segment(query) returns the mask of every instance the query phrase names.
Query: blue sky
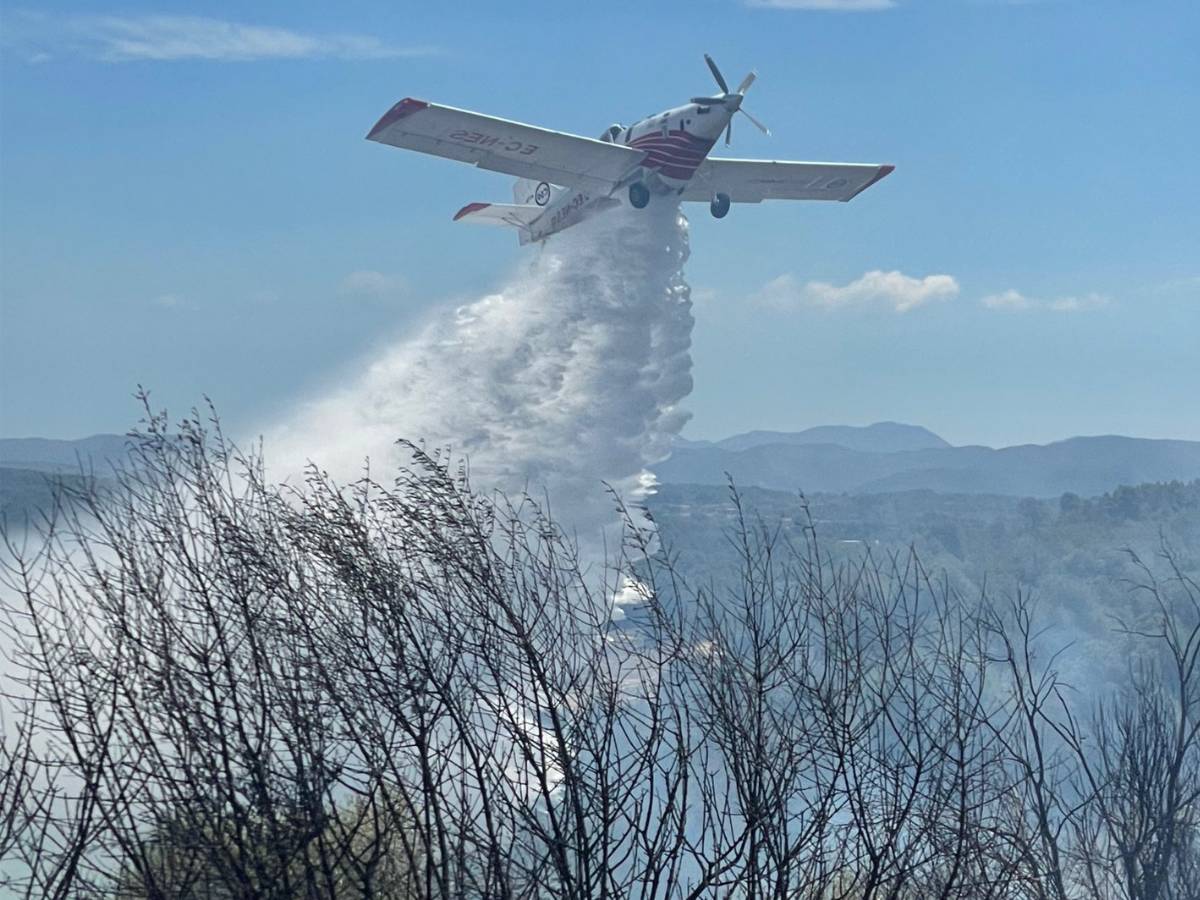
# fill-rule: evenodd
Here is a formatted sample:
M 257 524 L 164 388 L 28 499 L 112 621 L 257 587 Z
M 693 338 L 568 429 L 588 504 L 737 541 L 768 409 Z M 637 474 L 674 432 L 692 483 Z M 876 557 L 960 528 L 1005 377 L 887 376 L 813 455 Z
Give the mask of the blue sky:
M 849 204 L 738 205 L 722 222 L 690 205 L 695 326 L 691 437 L 891 419 L 923 423 L 955 443 L 1007 444 L 1100 433 L 1200 439 L 1200 8 L 1193 2 L 914 0 L 819 0 L 752 4 L 729 0 L 691 2 L 566 4 L 227 3 L 6 5 L 0 78 L 0 435 L 69 437 L 128 428 L 138 416 L 130 394 L 143 383 L 158 403 L 180 412 L 209 394 L 233 430 L 243 433 L 352 372 L 367 354 L 444 308 L 497 288 L 525 257 L 511 232 L 452 224 L 451 214 L 467 201 L 508 198 L 508 178 L 366 142 L 362 135 L 397 98 L 410 95 L 590 135 L 712 89 L 700 54 L 712 52 L 732 82 L 758 69 L 746 106 L 775 132 L 767 139 L 741 119 L 729 155 L 896 163 L 896 173 Z

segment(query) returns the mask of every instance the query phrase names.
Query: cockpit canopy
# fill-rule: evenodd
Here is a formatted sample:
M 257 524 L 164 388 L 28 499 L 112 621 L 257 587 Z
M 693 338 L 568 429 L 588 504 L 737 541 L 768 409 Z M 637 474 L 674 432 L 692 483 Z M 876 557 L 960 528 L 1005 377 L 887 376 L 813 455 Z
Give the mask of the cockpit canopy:
M 600 136 L 599 140 L 606 142 L 613 143 L 623 130 L 623 126 L 619 123 L 615 123 L 606 129 Z

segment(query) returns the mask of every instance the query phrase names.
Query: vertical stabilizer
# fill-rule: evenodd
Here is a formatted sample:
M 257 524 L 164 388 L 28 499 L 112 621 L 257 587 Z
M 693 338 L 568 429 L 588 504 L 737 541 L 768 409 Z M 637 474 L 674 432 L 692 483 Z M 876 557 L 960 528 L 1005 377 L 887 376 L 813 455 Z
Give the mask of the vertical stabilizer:
M 554 198 L 562 192 L 564 188 L 534 179 L 518 178 L 514 185 L 513 192 L 514 200 L 517 204 L 544 207 L 550 204 Z

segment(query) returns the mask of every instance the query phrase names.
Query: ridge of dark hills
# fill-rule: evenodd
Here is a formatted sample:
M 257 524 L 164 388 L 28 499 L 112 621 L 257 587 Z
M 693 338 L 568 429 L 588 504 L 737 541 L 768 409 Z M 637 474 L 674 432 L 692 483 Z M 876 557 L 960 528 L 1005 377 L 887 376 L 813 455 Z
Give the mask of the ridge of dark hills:
M 1091 497 L 1124 485 L 1200 478 L 1200 442 L 1103 436 L 1077 437 L 1045 445 L 1021 445 L 998 449 L 979 446 L 949 446 L 891 452 L 860 450 L 834 444 L 764 443 L 733 451 L 717 445 L 676 447 L 669 458 L 653 467 L 660 481 L 678 484 L 724 484 L 730 476 L 740 486 L 792 491 L 846 493 L 887 493 L 917 489 L 951 493 L 1052 497 L 1068 492 Z
M 797 432 L 757 430 L 739 434 L 716 441 L 680 442 L 686 447 L 714 446 L 724 450 L 739 451 L 759 446 L 780 444 L 797 445 L 831 444 L 854 450 L 881 452 L 898 452 L 912 450 L 951 447 L 949 443 L 924 427 L 887 421 L 864 426 L 829 425 L 813 427 Z
M 0 466 L 47 472 L 79 472 L 81 463 L 85 470 L 93 468 L 97 474 L 106 473 L 113 465 L 125 462 L 129 454 L 129 438 L 123 435 L 107 434 L 99 434 L 76 440 L 50 439 L 37 437 L 0 439 Z
M 1164 440 L 1111 436 L 1075 437 L 1045 445 L 1027 444 L 996 449 L 982 446 L 953 446 L 926 428 L 883 421 L 869 426 L 822 426 L 798 432 L 753 431 L 713 442 L 679 440 L 669 457 L 652 468 L 663 483 L 724 485 L 730 475 L 740 487 L 760 487 L 773 490 L 862 494 L 928 490 L 944 493 L 1052 497 L 1067 493 L 1096 497 L 1121 485 L 1200 479 L 1200 441 Z M 123 435 L 101 434 L 74 441 L 37 438 L 0 438 L 0 467 L 62 473 L 79 473 L 80 466 L 102 476 L 128 458 L 129 439 Z

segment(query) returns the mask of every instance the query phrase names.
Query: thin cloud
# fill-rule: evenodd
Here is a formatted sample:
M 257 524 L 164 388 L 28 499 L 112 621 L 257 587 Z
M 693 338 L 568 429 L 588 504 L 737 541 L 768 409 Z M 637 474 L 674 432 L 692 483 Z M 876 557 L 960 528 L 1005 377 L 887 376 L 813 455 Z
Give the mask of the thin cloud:
M 1051 310 L 1065 312 L 1083 311 L 1100 308 L 1108 305 L 1109 299 L 1103 295 L 1092 293 L 1082 296 L 1069 296 L 1051 300 L 1048 305 Z
M 898 313 L 904 313 L 930 302 L 948 300 L 958 295 L 960 289 L 955 277 L 943 273 L 916 278 L 897 271 L 887 272 L 874 270 L 845 285 L 839 286 L 825 282 L 811 281 L 801 284 L 792 274 L 785 274 L 767 283 L 755 297 L 762 305 L 785 311 L 803 307 L 822 307 L 830 309 L 872 305 L 886 306 Z
M 842 12 L 860 12 L 879 11 L 893 8 L 898 4 L 893 0 L 746 0 L 746 5 L 751 7 L 793 10 Z
M 191 309 L 195 307 L 190 301 L 178 294 L 172 293 L 165 293 L 150 299 L 150 304 L 159 308 L 173 310 Z
M 1153 290 L 1159 293 L 1170 293 L 1183 292 L 1191 294 L 1195 294 L 1200 288 L 1200 276 L 1189 276 L 1191 277 L 1176 278 L 1162 283 L 1156 286 Z
M 38 46 L 31 58 L 62 53 L 108 62 L 204 60 L 222 62 L 242 62 L 262 60 L 340 59 L 363 60 L 429 55 L 432 48 L 395 46 L 367 34 L 312 34 L 279 27 L 250 24 L 198 16 L 162 15 L 132 16 L 80 16 L 60 18 L 28 13 L 21 15 L 15 30 L 15 42 Z
M 1095 293 L 1077 296 L 1067 296 L 1050 299 L 1035 298 L 1027 296 L 1014 289 L 1009 289 L 999 293 L 985 296 L 980 300 L 981 304 L 990 309 L 1004 311 L 1049 310 L 1059 312 L 1077 312 L 1097 309 L 1108 305 L 1111 301 L 1107 296 Z
M 1008 310 L 1022 310 L 1030 308 L 1035 302 L 1013 289 L 1009 289 L 1000 293 L 986 296 L 980 302 L 989 309 Z
M 338 294 L 344 297 L 373 300 L 383 300 L 395 298 L 404 292 L 406 285 L 402 278 L 372 270 L 360 270 L 349 273 L 339 285 Z

